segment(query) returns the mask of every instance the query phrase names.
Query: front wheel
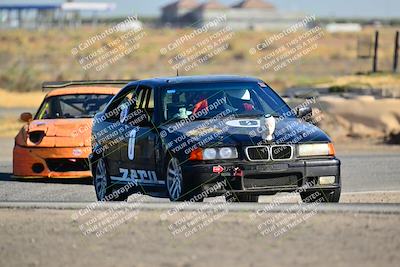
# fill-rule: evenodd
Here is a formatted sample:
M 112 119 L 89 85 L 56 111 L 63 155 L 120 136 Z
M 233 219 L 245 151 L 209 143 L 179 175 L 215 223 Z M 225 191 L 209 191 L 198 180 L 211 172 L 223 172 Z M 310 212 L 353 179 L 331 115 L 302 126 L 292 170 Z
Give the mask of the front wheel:
M 196 202 L 202 202 L 204 198 L 198 191 L 187 186 L 186 187 L 181 167 L 177 158 L 172 157 L 168 162 L 166 169 L 166 185 L 169 197 L 171 201 L 185 201 L 192 200 Z
M 336 188 L 338 189 L 330 190 L 321 190 L 310 192 L 307 191 L 305 192 L 300 193 L 303 202 L 306 203 L 320 202 L 329 203 L 335 203 L 339 202 L 340 197 L 341 193 L 341 188 Z
M 114 189 L 113 185 L 111 184 L 111 180 L 108 174 L 106 165 L 104 160 L 101 157 L 96 163 L 94 175 L 93 179 L 96 195 L 98 201 L 127 201 L 129 194 L 127 193 L 121 193 Z

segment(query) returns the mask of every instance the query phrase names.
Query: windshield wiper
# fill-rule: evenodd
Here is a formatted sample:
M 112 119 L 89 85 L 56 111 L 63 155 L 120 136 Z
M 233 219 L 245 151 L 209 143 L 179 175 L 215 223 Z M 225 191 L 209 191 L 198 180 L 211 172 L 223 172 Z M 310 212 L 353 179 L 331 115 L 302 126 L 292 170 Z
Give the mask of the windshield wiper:
M 261 113 L 257 113 L 259 114 L 232 114 L 236 117 L 259 117 L 265 115 Z
M 76 116 L 73 118 L 91 118 L 95 116 L 93 115 L 85 114 L 87 115 L 82 115 Z
M 201 120 L 208 120 L 214 118 L 212 117 L 197 117 L 199 118 L 195 118 L 194 121 Z
M 237 117 L 261 117 L 265 115 L 266 115 L 268 114 L 260 113 L 257 113 L 253 114 L 233 114 Z M 280 115 L 278 114 L 273 114 L 267 113 L 274 117 L 280 117 Z

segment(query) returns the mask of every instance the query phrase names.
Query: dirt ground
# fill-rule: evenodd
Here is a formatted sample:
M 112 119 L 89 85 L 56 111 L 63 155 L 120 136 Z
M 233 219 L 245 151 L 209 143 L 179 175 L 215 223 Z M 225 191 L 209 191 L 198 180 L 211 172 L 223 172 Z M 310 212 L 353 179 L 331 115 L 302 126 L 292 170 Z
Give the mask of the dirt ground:
M 392 191 L 394 192 L 369 192 L 367 193 L 363 192 L 343 193 L 341 196 L 340 202 L 343 203 L 400 203 L 400 192 L 396 191 L 398 192 Z
M 277 236 L 273 233 L 263 235 L 260 230 L 267 220 L 279 215 L 278 213 L 259 216 L 253 213 L 237 212 L 223 214 L 197 232 L 187 237 L 183 233 L 173 235 L 169 229 L 189 213 L 180 212 L 160 219 L 161 212 L 152 211 L 130 212 L 123 212 L 118 215 L 128 219 L 98 237 L 93 233 L 81 232 L 82 224 L 88 223 L 87 219 L 99 216 L 101 211 L 92 211 L 84 216 L 77 216 L 77 211 L 61 210 L 20 210 L 0 209 L 0 266 L 169 266 L 258 266 L 396 266 L 400 259 L 400 234 L 398 229 L 400 217 L 396 215 L 342 214 L 313 214 L 296 225 L 291 224 L 291 229 Z
M 340 199 L 340 203 L 400 203 L 400 191 L 377 191 L 375 192 L 352 192 L 350 193 L 342 192 Z M 285 199 L 289 203 L 297 203 L 301 202 L 301 197 L 297 194 L 289 194 L 281 193 L 283 194 L 278 194 L 271 196 L 262 196 L 259 202 L 266 203 L 270 203 L 278 201 L 279 203 L 285 203 L 280 200 Z
M 325 117 L 321 122 L 321 127 L 328 132 L 333 139 L 337 141 L 352 137 L 352 139 L 382 139 L 392 132 L 396 133 L 400 131 L 400 112 L 399 108 L 400 103 L 400 99 L 375 99 L 371 96 L 362 96 L 352 99 L 345 99 L 340 97 L 330 96 L 325 96 L 318 99 L 319 105 L 324 113 Z

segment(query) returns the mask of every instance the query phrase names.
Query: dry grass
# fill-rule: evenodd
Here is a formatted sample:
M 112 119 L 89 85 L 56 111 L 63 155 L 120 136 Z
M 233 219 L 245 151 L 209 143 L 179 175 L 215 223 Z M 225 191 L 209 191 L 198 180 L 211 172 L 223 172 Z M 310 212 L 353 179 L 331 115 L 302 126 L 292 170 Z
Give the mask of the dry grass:
M 11 92 L 0 88 L 0 109 L 10 109 L 15 108 L 20 109 L 35 110 L 39 106 L 42 101 L 44 97 L 44 93 L 40 92 L 27 92 L 23 93 L 19 92 Z M 14 137 L 20 129 L 23 126 L 24 122 L 20 121 L 18 112 L 16 110 L 15 114 L 11 113 L 7 113 L 7 115 L 0 116 L 0 137 Z
M 37 108 L 43 100 L 45 93 L 41 92 L 13 92 L 7 91 L 3 89 L 0 89 L 0 99 L 3 101 L 0 101 L 0 108 Z
M 327 87 L 332 86 L 351 87 L 370 88 L 393 89 L 400 89 L 400 75 L 379 74 L 377 75 L 353 75 L 337 77 L 336 79 L 328 83 L 320 84 L 320 86 Z
M 18 132 L 24 124 L 25 123 L 21 121 L 16 118 L 11 117 L 9 118 L 4 118 L 0 117 L 0 137 L 14 137 Z
M 202 35 L 179 48 L 177 52 L 170 52 L 165 56 L 161 55 L 160 50 L 181 36 L 190 33 L 191 29 L 178 30 L 156 29 L 145 29 L 146 35 L 140 42 L 140 47 L 137 51 L 122 58 L 116 63 L 100 72 L 93 70 L 85 71 L 71 54 L 71 49 L 95 34 L 103 32 L 105 28 L 81 28 L 77 30 L 65 29 L 61 34 L 59 30 L 37 31 L 14 30 L 0 32 L 0 86 L 6 89 L 26 91 L 39 89 L 42 81 L 47 80 L 91 79 L 112 78 L 144 78 L 158 76 L 174 76 L 175 72 L 168 63 L 169 59 L 194 44 L 204 39 Z M 374 29 L 367 29 L 360 33 L 344 33 L 330 34 L 325 32 L 324 37 L 318 41 L 318 48 L 286 68 L 277 72 L 262 70 L 257 63 L 257 57 L 251 56 L 248 51 L 258 43 L 274 34 L 270 32 L 236 32 L 229 42 L 229 48 L 225 51 L 191 71 L 181 74 L 214 74 L 227 73 L 257 76 L 267 81 L 274 87 L 279 90 L 296 85 L 314 85 L 322 83 L 335 83 L 337 77 L 352 75 L 359 72 L 368 72 L 371 67 L 371 60 L 357 59 L 357 43 L 358 37 L 363 35 L 372 37 Z M 379 69 L 389 71 L 392 63 L 394 28 L 381 28 L 380 32 Z M 278 47 L 296 36 L 292 35 L 275 43 L 274 47 Z M 103 40 L 86 52 L 88 54 L 108 42 Z M 372 75 L 371 80 L 381 79 Z

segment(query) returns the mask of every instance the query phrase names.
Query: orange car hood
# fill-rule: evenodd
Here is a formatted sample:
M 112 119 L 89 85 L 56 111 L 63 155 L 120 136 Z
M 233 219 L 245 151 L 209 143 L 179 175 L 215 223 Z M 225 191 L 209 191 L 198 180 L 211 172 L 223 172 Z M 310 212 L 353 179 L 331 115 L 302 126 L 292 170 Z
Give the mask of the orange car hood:
M 43 131 L 45 135 L 41 141 L 42 142 L 35 143 L 31 142 L 28 137 L 27 139 L 27 146 L 50 147 L 67 147 L 88 146 L 92 145 L 90 139 L 91 135 L 92 119 L 88 118 L 86 119 L 59 119 L 37 120 L 30 122 L 26 128 L 27 136 L 32 132 Z

